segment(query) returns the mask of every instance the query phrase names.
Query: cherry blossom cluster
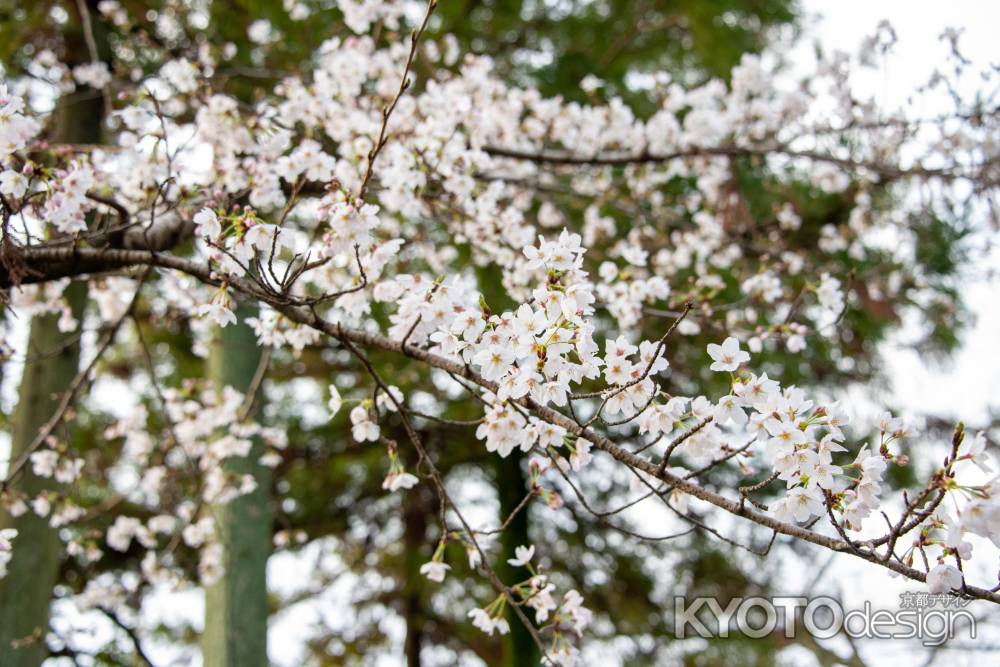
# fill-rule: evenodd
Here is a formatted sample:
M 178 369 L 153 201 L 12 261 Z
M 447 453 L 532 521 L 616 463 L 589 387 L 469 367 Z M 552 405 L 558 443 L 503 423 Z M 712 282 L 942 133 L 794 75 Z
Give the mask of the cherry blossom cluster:
M 7 83 L 1 83 L 0 88 L 0 157 L 6 168 L 12 155 L 25 149 L 41 128 L 41 124 L 34 117 L 25 114 L 24 100 L 22 96 L 12 93 Z M 27 188 L 25 175 L 7 168 L 0 175 L 1 192 L 6 196 L 17 199 L 24 195 Z
M 930 592 L 941 593 L 962 590 L 966 584 L 961 562 L 972 559 L 973 543 L 965 538 L 970 535 L 987 539 L 995 546 L 1000 547 L 1000 479 L 996 474 L 994 458 L 987 449 L 986 433 L 980 432 L 974 438 L 962 438 L 949 461 L 941 482 L 951 502 L 940 502 L 936 513 L 925 530 L 920 533 L 903 555 L 903 560 L 910 563 L 920 557 L 926 560 L 928 550 L 936 552 L 936 564 L 928 571 L 927 582 Z
M 569 630 L 579 638 L 592 621 L 592 612 L 583 605 L 583 598 L 577 590 L 573 589 L 567 591 L 559 602 L 555 596 L 556 587 L 540 567 L 531 564 L 535 553 L 535 545 L 522 545 L 515 548 L 515 558 L 508 559 L 508 564 L 514 567 L 527 569 L 531 575 L 528 579 L 511 587 L 516 597 L 511 601 L 503 593 L 483 608 L 475 608 L 467 612 L 475 627 L 492 636 L 494 632 L 505 634 L 510 631 L 509 624 L 504 615 L 506 604 L 522 605 L 534 612 L 534 621 L 544 631 L 551 631 L 552 635 L 548 655 L 555 664 L 566 666 L 577 664 L 579 649 L 568 641 L 566 635 Z
M 583 605 L 583 598 L 577 590 L 569 589 L 559 599 L 556 594 L 557 588 L 540 566 L 532 563 L 537 548 L 533 545 L 522 545 L 515 548 L 515 557 L 507 560 L 510 567 L 527 569 L 530 575 L 526 580 L 509 585 L 509 592 L 502 592 L 484 607 L 470 609 L 467 614 L 474 626 L 491 637 L 496 633 L 503 635 L 510 632 L 510 625 L 505 613 L 510 604 L 532 611 L 540 634 L 551 634 L 547 654 L 554 663 L 568 667 L 578 663 L 579 650 L 566 636 L 571 633 L 579 639 L 592 620 L 593 613 Z M 446 540 L 441 540 L 431 560 L 421 566 L 420 571 L 429 581 L 442 583 L 451 567 L 444 560 Z M 472 541 L 467 541 L 466 548 L 470 568 L 478 568 L 482 562 L 480 553 Z M 453 538 L 461 540 L 461 535 Z
M 184 580 L 171 570 L 173 546 L 163 551 L 163 545 L 181 543 L 200 553 L 198 570 L 203 583 L 207 584 L 218 579 L 224 572 L 224 552 L 218 536 L 213 515 L 198 511 L 203 504 L 223 504 L 255 489 L 256 483 L 252 476 L 235 474 L 227 470 L 226 460 L 250 457 L 254 438 L 259 438 L 265 447 L 259 461 L 266 466 L 278 465 L 287 442 L 283 431 L 264 427 L 250 420 L 239 421 L 236 417 L 243 409 L 245 396 L 229 387 L 218 390 L 189 381 L 183 389 L 166 388 L 162 390 L 165 424 L 158 439 L 151 429 L 151 413 L 141 404 L 105 429 L 104 436 L 110 442 L 121 440 L 123 451 L 114 475 L 121 494 L 138 505 L 151 507 L 153 514 L 149 519 L 121 515 L 107 528 L 103 544 L 112 550 L 126 553 L 135 543 L 144 550 L 142 564 L 143 574 L 153 581 L 182 586 Z M 39 450 L 31 458 L 35 474 L 63 476 L 62 482 L 69 484 L 64 457 L 58 465 L 49 450 Z M 102 557 L 102 543 L 84 535 L 80 538 L 74 537 L 67 547 L 69 553 L 90 562 Z M 172 508 L 162 506 L 159 501 L 165 494 L 183 499 Z M 184 499 L 191 494 L 184 489 L 192 484 L 197 488 L 196 500 Z M 71 472 L 79 475 L 80 460 Z M 78 519 L 81 513 L 78 508 L 72 519 Z

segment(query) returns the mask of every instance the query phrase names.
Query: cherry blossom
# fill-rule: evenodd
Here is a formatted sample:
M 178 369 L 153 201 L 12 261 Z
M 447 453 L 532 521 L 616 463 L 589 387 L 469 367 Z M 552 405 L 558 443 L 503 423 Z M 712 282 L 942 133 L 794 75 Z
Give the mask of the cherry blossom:
M 961 587 L 963 582 L 962 576 L 958 569 L 954 566 L 949 564 L 939 563 L 930 570 L 927 575 L 927 582 L 928 588 L 931 593 L 946 593 Z
M 517 567 L 524 567 L 530 562 L 534 555 L 535 549 L 534 545 L 526 546 L 522 545 L 515 548 L 516 558 L 508 559 L 508 563 L 512 566 Z
M 710 357 L 714 360 L 709 368 L 714 371 L 727 371 L 731 372 L 737 370 L 741 364 L 750 360 L 750 354 L 740 350 L 739 340 L 731 336 L 726 338 L 722 345 L 713 344 L 709 344 L 707 349 Z
M 444 581 L 447 571 L 451 569 L 448 564 L 438 561 L 430 561 L 421 565 L 419 572 L 423 575 L 430 581 L 439 583 Z

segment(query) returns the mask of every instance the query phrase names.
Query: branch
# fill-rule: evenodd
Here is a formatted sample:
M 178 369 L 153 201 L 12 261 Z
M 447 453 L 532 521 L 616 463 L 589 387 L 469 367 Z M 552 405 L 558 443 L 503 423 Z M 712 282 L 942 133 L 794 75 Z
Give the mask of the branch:
M 224 281 L 236 292 L 269 304 L 292 321 L 312 328 L 342 342 L 399 353 L 467 380 L 493 393 L 499 389 L 497 383 L 486 380 L 466 365 L 433 353 L 414 345 L 405 345 L 382 334 L 343 327 L 320 317 L 313 308 L 296 305 L 281 296 L 265 292 L 249 279 L 237 276 L 220 276 L 208 266 L 195 261 L 166 254 L 137 250 L 110 250 L 62 248 L 27 248 L 22 251 L 27 263 L 75 260 L 86 266 L 114 265 L 120 267 L 131 265 L 156 266 L 180 271 L 211 285 L 219 285 Z M 586 439 L 621 463 L 730 513 L 783 534 L 838 552 L 844 552 L 894 571 L 916 581 L 926 581 L 926 573 L 896 561 L 883 562 L 870 543 L 860 543 L 862 548 L 852 551 L 853 546 L 838 537 L 833 537 L 790 523 L 786 523 L 746 506 L 744 502 L 727 497 L 659 468 L 659 464 L 630 452 L 605 436 L 553 409 L 536 403 L 527 396 L 511 402 L 531 411 L 542 420 L 561 427 L 571 434 Z M 963 591 L 963 595 L 1000 604 L 1000 593 L 968 585 Z
M 396 107 L 399 100 L 410 84 L 409 73 L 416 54 L 418 43 L 428 24 L 430 17 L 437 5 L 437 0 L 429 0 L 423 20 L 418 29 L 411 34 L 411 43 L 399 87 L 392 101 L 382 112 L 382 121 L 379 132 L 374 145 L 368 154 L 368 161 L 366 169 L 358 194 L 358 199 L 363 199 L 368 185 L 373 174 L 374 163 L 385 144 L 387 140 L 387 128 L 389 119 Z
M 585 156 L 566 152 L 544 151 L 539 152 L 494 146 L 486 146 L 483 150 L 492 156 L 526 161 L 542 164 L 588 166 L 622 166 L 663 163 L 686 159 L 716 157 L 748 157 L 778 154 L 793 158 L 800 158 L 833 164 L 848 170 L 867 169 L 891 180 L 896 180 L 909 177 L 936 178 L 947 180 L 976 180 L 978 175 L 974 172 L 963 172 L 957 167 L 951 169 L 914 166 L 909 168 L 864 159 L 842 158 L 816 151 L 795 150 L 781 144 L 764 146 L 747 146 L 725 145 L 710 147 L 694 147 L 663 154 L 654 154 L 646 151 L 636 154 L 612 154 Z

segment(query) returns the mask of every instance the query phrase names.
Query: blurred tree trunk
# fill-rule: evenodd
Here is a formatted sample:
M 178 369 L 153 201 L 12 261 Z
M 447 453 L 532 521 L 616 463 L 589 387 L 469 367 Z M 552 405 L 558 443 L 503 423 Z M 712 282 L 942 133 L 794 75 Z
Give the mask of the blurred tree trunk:
M 497 458 L 497 474 L 500 505 L 500 521 L 505 521 L 522 500 L 528 489 L 527 482 L 522 465 L 524 454 L 516 448 L 507 458 Z M 517 514 L 507 529 L 500 534 L 501 554 L 496 570 L 504 584 L 511 586 L 527 578 L 529 574 L 525 568 L 513 568 L 506 561 L 515 557 L 516 546 L 531 544 L 529 533 L 529 513 L 526 507 Z M 529 631 L 525 628 L 513 609 L 508 604 L 507 617 L 511 632 L 507 637 L 502 664 L 506 667 L 534 666 L 539 664 L 540 656 L 537 646 Z
M 49 526 L 49 517 L 39 517 L 30 509 L 16 518 L 0 508 L 0 528 L 13 528 L 17 530 L 7 576 L 0 580 L 0 664 L 4 667 L 38 667 L 48 654 L 44 638 L 48 628 L 52 590 L 58 576 L 61 547 L 56 529 Z M 17 406 L 12 420 L 10 462 L 18 460 L 28 448 L 43 424 L 52 417 L 63 394 L 78 371 L 80 352 L 79 342 L 66 343 L 76 332 L 62 333 L 57 329 L 58 313 L 32 317 L 27 356 L 38 360 L 25 365 Z M 58 486 L 54 480 L 33 475 L 30 464 L 25 467 L 11 487 L 12 493 L 33 498 L 43 491 L 56 491 Z M 74 282 L 67 287 L 65 294 L 79 323 L 86 298 L 86 283 Z
M 268 664 L 267 647 L 268 602 L 266 579 L 266 567 L 272 544 L 272 519 L 269 504 L 270 472 L 258 462 L 264 448 L 259 438 L 255 438 L 249 457 L 228 459 L 225 466 L 226 471 L 239 476 L 250 473 L 258 483 L 255 490 L 232 501 L 212 508 L 225 552 L 225 572 L 220 580 L 206 589 L 205 631 L 202 638 L 203 664 L 207 667 L 264 667 Z M 229 384 L 243 393 L 249 391 L 260 362 L 261 352 L 252 329 L 244 323 L 244 318 L 253 314 L 243 307 L 237 309 L 238 323 L 216 330 L 209 361 L 209 376 L 218 389 Z
M 6 577 L 0 580 L 0 664 L 4 667 L 37 667 L 49 655 L 44 637 L 48 630 L 52 591 L 58 576 L 61 548 L 57 531 L 49 525 L 49 517 L 40 517 L 30 510 L 15 518 L 0 506 L 0 528 L 13 528 L 18 531 Z M 27 357 L 11 428 L 10 462 L 18 460 L 30 446 L 42 425 L 52 417 L 62 396 L 79 370 L 80 352 L 79 340 L 69 341 L 79 334 L 87 292 L 86 282 L 73 282 L 66 288 L 64 295 L 77 322 L 77 331 L 62 333 L 58 328 L 59 313 L 32 317 L 29 330 Z M 104 96 L 86 87 L 61 96 L 51 118 L 50 135 L 54 144 L 96 144 L 103 140 Z M 44 490 L 57 490 L 55 480 L 34 476 L 29 463 L 11 486 L 13 493 L 33 498 Z M 68 65 L 91 60 L 77 15 L 64 37 L 75 58 L 66 59 Z M 108 59 L 107 38 L 102 25 L 96 21 L 92 27 L 99 58 Z
M 403 593 L 403 612 L 406 623 L 405 655 L 407 667 L 421 667 L 421 651 L 424 641 L 424 613 L 422 607 L 422 595 L 424 587 L 424 577 L 418 572 L 422 562 L 426 560 L 425 550 L 427 538 L 428 517 L 433 516 L 434 509 L 427 496 L 422 484 L 405 492 L 403 512 L 404 518 L 404 545 L 405 581 Z

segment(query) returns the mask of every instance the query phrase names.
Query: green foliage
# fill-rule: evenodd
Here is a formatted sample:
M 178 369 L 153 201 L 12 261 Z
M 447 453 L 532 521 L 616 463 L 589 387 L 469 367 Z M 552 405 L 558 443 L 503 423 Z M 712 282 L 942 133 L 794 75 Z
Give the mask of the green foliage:
M 632 102 L 641 102 L 643 97 L 628 86 L 631 78 L 643 73 L 666 69 L 684 81 L 691 77 L 715 76 L 726 78 L 743 53 L 762 50 L 769 29 L 794 22 L 799 12 L 795 0 L 721 0 L 710 2 L 683 0 L 678 2 L 615 0 L 545 2 L 541 0 L 466 0 L 440 3 L 441 31 L 453 33 L 463 45 L 497 59 L 498 65 L 514 82 L 537 85 L 543 93 L 584 101 L 585 97 L 578 83 L 589 74 L 608 82 L 608 95 L 620 95 Z

